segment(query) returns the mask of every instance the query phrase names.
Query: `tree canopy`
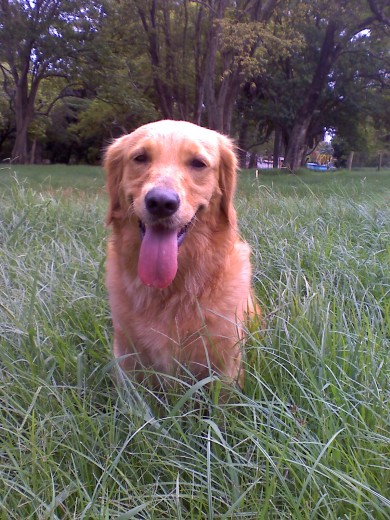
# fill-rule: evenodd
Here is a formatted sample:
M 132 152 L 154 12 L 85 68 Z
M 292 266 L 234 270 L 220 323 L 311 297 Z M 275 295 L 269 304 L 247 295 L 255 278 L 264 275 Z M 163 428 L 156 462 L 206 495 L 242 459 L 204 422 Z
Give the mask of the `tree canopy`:
M 390 7 L 387 0 L 82 0 L 0 0 L 0 11 L 0 157 L 23 163 L 45 159 L 55 162 L 97 162 L 108 139 L 132 130 L 140 124 L 161 118 L 184 119 L 230 134 L 238 141 L 243 165 L 250 153 L 272 138 L 275 158 L 284 154 L 286 165 L 293 171 L 300 166 L 311 149 L 323 139 L 325 131 L 333 133 L 345 149 L 372 149 L 375 138 L 384 143 L 390 132 L 389 98 L 390 76 Z

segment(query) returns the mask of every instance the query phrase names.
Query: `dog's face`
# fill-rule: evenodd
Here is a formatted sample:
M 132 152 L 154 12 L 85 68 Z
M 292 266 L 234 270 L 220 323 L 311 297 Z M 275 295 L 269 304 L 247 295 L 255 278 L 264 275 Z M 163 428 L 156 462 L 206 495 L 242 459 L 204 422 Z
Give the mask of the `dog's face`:
M 107 223 L 114 221 L 126 221 L 139 226 L 142 240 L 138 264 L 138 274 L 146 285 L 163 288 L 168 286 L 176 275 L 178 248 L 199 218 L 206 218 L 212 211 L 235 227 L 235 214 L 232 204 L 235 185 L 236 158 L 230 140 L 216 132 L 185 122 L 161 121 L 143 126 L 132 133 L 119 139 L 110 146 L 106 154 L 105 165 L 107 173 L 107 185 L 110 197 L 110 204 L 107 216 Z

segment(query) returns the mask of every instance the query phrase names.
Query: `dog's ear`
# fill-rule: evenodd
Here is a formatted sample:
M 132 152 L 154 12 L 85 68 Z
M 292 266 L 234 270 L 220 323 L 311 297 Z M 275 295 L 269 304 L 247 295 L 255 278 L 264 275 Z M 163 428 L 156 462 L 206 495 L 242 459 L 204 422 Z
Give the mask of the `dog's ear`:
M 233 200 L 235 192 L 238 161 L 232 141 L 227 136 L 219 135 L 220 158 L 221 157 L 219 176 L 219 186 L 222 193 L 221 206 L 222 211 L 225 215 L 230 225 L 235 228 L 237 223 L 236 220 L 236 212 L 233 205 Z
M 103 164 L 106 174 L 106 187 L 109 197 L 109 204 L 106 216 L 106 225 L 108 225 L 115 219 L 121 219 L 123 216 L 123 210 L 120 203 L 120 184 L 122 179 L 123 169 L 123 159 L 124 139 L 128 136 L 124 136 L 114 141 L 107 149 L 105 153 Z

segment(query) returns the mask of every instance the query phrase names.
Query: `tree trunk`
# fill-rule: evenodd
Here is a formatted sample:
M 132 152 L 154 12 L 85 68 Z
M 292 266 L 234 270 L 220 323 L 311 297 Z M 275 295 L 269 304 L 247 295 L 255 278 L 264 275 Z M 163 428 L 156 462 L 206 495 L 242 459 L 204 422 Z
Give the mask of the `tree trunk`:
M 16 136 L 11 156 L 12 163 L 23 164 L 28 163 L 29 156 L 28 149 L 28 129 L 32 119 L 34 100 L 31 96 L 28 95 L 28 91 L 27 78 L 22 77 L 16 87 L 15 102 Z
M 233 55 L 230 51 L 222 51 L 219 44 L 221 33 L 221 26 L 219 22 L 226 17 L 226 11 L 229 5 L 228 0 L 219 0 L 214 5 L 214 9 L 210 16 L 210 36 L 205 59 L 204 82 L 204 99 L 207 111 L 208 127 L 226 134 L 230 134 L 234 107 L 239 91 L 242 79 L 243 67 L 237 60 L 237 55 Z M 262 8 L 262 2 L 254 2 L 248 11 L 251 21 L 266 22 L 271 16 L 276 4 L 276 0 L 268 0 Z M 252 58 L 261 39 L 248 43 L 249 50 L 245 52 Z M 219 73 L 217 64 L 220 60 L 223 64 L 222 73 Z M 219 82 L 219 88 L 215 87 Z
M 214 15 L 209 14 L 210 18 L 209 25 L 210 23 L 208 47 L 205 58 L 205 65 L 203 73 L 204 78 L 204 101 L 206 106 L 208 123 L 209 128 L 216 130 L 222 130 L 221 114 L 217 108 L 217 98 L 215 90 L 215 75 L 217 67 L 217 62 L 218 40 L 220 29 L 217 22 L 215 24 Z M 222 18 L 225 7 L 224 2 L 220 2 L 218 7 L 217 18 L 218 19 Z
M 28 139 L 27 128 L 24 124 L 21 129 L 18 129 L 16 133 L 16 137 L 12 151 L 11 158 L 11 162 L 18 164 L 26 164 L 28 161 Z
M 29 162 L 28 143 L 28 129 L 34 117 L 34 107 L 39 85 L 47 66 L 42 66 L 40 74 L 29 76 L 29 59 L 27 59 L 20 75 L 14 68 L 13 75 L 16 87 L 15 90 L 15 107 L 16 137 L 11 156 L 12 162 L 19 164 L 25 164 Z
M 279 160 L 281 148 L 281 140 L 282 136 L 280 128 L 275 128 L 274 139 L 273 160 L 273 168 L 279 168 Z
M 347 159 L 347 169 L 350 171 L 352 169 L 352 165 L 354 156 L 354 151 L 350 151 L 350 152 Z
M 156 11 L 157 11 L 157 0 L 153 0 L 149 12 L 147 13 L 146 7 L 137 5 L 137 8 L 143 27 L 148 39 L 149 51 L 153 72 L 153 80 L 158 99 L 159 105 L 164 118 L 169 119 L 173 119 L 173 115 L 172 92 L 169 88 L 164 80 L 165 70 L 161 73 L 165 65 L 161 63 L 160 54 L 160 43 L 158 39 Z M 166 32 L 169 30 L 165 27 Z M 166 51 L 170 52 L 171 48 Z
M 248 137 L 248 129 L 249 131 L 248 119 L 244 118 L 241 122 L 238 139 L 237 144 L 237 153 L 239 161 L 240 168 L 246 168 L 247 159 Z
M 250 153 L 248 168 L 251 169 L 256 168 L 257 166 L 257 154 L 254 152 Z
M 381 151 L 379 154 L 378 169 L 379 172 L 382 168 L 382 158 L 383 154 Z
M 195 34 L 196 36 L 194 46 L 195 51 L 194 54 L 195 78 L 195 102 L 193 116 L 193 122 L 199 125 L 201 124 L 204 104 L 204 92 L 205 86 L 204 63 L 202 57 L 202 35 L 201 31 L 204 15 L 203 8 L 201 5 L 196 18 L 195 29 Z M 209 47 L 209 43 L 207 39 L 206 44 L 207 48 Z
M 305 116 L 296 120 L 289 138 L 285 161 L 286 166 L 290 171 L 295 171 L 302 166 L 303 161 L 306 150 L 306 139 L 307 131 L 311 121 L 312 114 L 306 114 Z
M 30 164 L 35 164 L 37 163 L 36 156 L 37 145 L 37 141 L 35 138 L 32 143 L 30 154 Z
M 337 23 L 331 20 L 328 25 L 322 46 L 319 61 L 310 85 L 307 91 L 302 104 L 297 113 L 296 119 L 289 136 L 288 146 L 286 152 L 285 162 L 287 167 L 293 172 L 303 165 L 302 164 L 306 150 L 306 143 L 307 133 L 320 97 L 327 80 L 330 69 L 337 57 L 339 52 L 339 47 L 335 42 L 335 36 L 337 29 Z

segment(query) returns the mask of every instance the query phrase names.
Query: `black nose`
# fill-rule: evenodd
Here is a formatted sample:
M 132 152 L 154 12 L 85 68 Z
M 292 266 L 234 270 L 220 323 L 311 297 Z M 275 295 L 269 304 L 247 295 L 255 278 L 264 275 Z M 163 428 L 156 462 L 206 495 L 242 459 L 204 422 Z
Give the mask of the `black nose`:
M 180 199 L 178 194 L 174 190 L 166 188 L 153 188 L 145 195 L 145 203 L 146 207 L 150 214 L 159 218 L 168 217 L 174 214 L 178 209 L 180 205 Z

